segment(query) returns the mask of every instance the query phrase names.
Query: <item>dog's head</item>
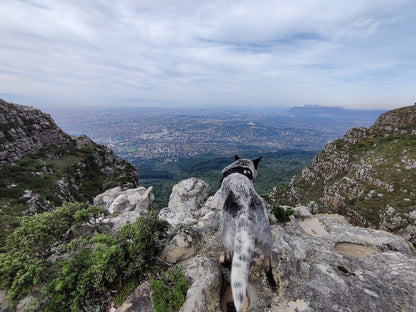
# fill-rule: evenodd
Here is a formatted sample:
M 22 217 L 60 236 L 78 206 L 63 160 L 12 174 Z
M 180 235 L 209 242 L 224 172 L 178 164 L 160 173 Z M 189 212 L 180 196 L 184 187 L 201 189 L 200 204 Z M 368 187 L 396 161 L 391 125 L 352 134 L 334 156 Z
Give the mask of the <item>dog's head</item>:
M 257 176 L 257 168 L 258 164 L 262 158 L 260 157 L 253 160 L 247 159 L 242 159 L 237 155 L 235 155 L 235 161 L 231 164 L 228 166 L 224 168 L 222 172 L 223 176 L 228 172 L 232 172 L 234 169 L 237 173 L 241 170 L 247 169 L 248 171 L 247 176 L 251 175 L 254 182 Z

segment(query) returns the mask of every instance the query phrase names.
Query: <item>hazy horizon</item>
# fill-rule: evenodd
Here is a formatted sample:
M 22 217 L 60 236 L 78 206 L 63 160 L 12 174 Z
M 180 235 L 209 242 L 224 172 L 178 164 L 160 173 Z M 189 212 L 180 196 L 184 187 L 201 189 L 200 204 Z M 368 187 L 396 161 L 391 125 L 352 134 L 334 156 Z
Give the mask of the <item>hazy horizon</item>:
M 416 2 L 408 0 L 372 0 L 335 2 L 327 0 L 262 0 L 199 2 L 180 0 L 173 2 L 157 1 L 69 1 L 36 0 L 26 1 L 4 0 L 0 4 L 0 97 L 17 103 L 39 107 L 111 106 L 120 105 L 191 108 L 228 107 L 240 107 L 272 109 L 305 105 L 340 106 L 348 108 L 390 109 L 411 105 L 415 102 L 416 57 L 415 52 Z

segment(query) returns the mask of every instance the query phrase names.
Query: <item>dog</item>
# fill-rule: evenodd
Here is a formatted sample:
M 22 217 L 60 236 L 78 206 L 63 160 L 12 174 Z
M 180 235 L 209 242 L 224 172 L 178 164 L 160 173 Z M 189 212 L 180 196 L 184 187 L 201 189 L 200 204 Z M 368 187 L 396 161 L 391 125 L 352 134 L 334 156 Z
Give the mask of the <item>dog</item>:
M 221 217 L 221 240 L 225 251 L 224 256 L 220 257 L 220 263 L 224 266 L 231 267 L 231 286 L 235 309 L 239 312 L 243 311 L 244 306 L 246 299 L 246 291 L 248 280 L 248 275 L 253 251 L 256 247 L 264 254 L 264 260 L 263 264 L 268 282 L 272 288 L 278 288 L 277 283 L 273 276 L 271 262 L 272 240 L 270 229 L 270 224 L 265 204 L 254 188 L 254 182 L 257 176 L 257 166 L 262 157 L 252 160 L 246 159 L 242 159 L 237 155 L 235 155 L 235 161 L 231 164 L 222 170 L 221 193 L 224 202 Z

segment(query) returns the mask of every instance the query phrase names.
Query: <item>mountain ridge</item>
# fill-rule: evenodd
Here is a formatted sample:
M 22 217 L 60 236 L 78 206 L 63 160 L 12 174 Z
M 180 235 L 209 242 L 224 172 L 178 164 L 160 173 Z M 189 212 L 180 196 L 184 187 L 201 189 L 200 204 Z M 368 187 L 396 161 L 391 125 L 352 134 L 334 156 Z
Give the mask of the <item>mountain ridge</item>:
M 362 226 L 370 226 L 399 233 L 415 244 L 416 234 L 416 209 L 415 180 L 416 156 L 415 152 L 416 140 L 416 106 L 414 105 L 389 111 L 381 115 L 371 127 L 367 128 L 362 127 L 350 129 L 343 137 L 326 145 L 322 152 L 316 155 L 311 166 L 305 168 L 286 185 L 273 190 L 270 196 L 273 204 L 290 205 L 295 206 L 300 204 L 307 205 L 314 211 L 327 212 L 335 212 L 343 215 L 354 224 Z
M 23 214 L 28 215 L 53 209 L 65 202 L 71 201 L 92 202 L 93 197 L 107 189 L 115 186 L 138 187 L 138 174 L 137 169 L 127 162 L 117 157 L 109 148 L 95 143 L 86 136 L 75 137 L 67 134 L 54 122 L 50 115 L 31 107 L 10 103 L 0 100 L 0 223 L 2 227 L 0 233 L 1 239 L 18 223 L 17 218 Z

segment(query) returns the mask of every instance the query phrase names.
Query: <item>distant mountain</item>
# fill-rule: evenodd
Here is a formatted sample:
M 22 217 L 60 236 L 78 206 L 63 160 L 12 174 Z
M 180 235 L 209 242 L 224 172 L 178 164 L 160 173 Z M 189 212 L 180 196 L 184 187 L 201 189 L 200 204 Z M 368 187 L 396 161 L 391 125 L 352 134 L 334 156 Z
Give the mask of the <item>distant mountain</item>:
M 352 128 L 343 137 L 328 144 L 314 159 L 311 166 L 303 169 L 302 173 L 292 178 L 291 182 L 274 190 L 271 195 L 271 199 L 276 203 L 286 205 L 307 205 L 316 211 L 327 212 L 334 211 L 345 216 L 356 225 L 371 226 L 400 233 L 407 239 L 416 244 L 416 106 L 410 106 L 383 113 L 370 128 Z
M 136 169 L 127 162 L 118 158 L 111 150 L 106 147 L 95 143 L 85 136 L 75 137 L 68 135 L 60 129 L 49 115 L 31 107 L 9 103 L 0 99 L 0 223 L 2 231 L 17 223 L 17 217 L 23 214 L 34 214 L 38 212 L 52 209 L 66 201 L 72 201 L 91 202 L 93 197 L 107 189 L 116 186 L 138 186 L 138 174 Z
M 341 121 L 348 121 L 354 123 L 361 123 L 372 122 L 381 114 L 385 112 L 385 110 L 369 110 L 347 109 L 343 107 L 337 106 L 332 107 L 315 105 L 305 105 L 303 106 L 295 106 L 284 112 L 280 115 L 287 117 L 297 120 L 306 120 L 317 121 L 322 122 L 322 121 L 334 123 Z M 358 127 L 358 124 L 354 125 Z

